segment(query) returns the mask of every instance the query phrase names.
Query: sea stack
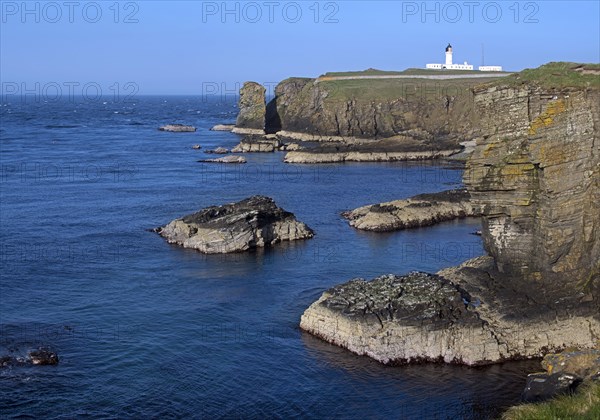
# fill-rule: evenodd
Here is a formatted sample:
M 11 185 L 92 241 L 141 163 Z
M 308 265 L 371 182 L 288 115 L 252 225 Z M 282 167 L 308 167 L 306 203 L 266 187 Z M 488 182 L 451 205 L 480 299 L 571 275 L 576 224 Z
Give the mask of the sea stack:
M 243 86 L 240 90 L 239 107 L 239 113 L 236 122 L 235 129 L 232 131 L 242 134 L 264 134 L 266 109 L 266 89 L 261 85 L 255 82 L 245 82 Z

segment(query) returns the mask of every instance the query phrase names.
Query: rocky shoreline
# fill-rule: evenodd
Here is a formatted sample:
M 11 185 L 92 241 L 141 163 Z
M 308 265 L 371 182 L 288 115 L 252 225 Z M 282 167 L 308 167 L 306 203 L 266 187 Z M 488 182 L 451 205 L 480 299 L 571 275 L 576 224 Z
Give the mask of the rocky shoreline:
M 405 200 L 399 200 L 361 207 L 342 214 L 349 222 L 350 226 L 362 230 L 382 232 L 386 232 L 411 228 L 430 226 L 441 222 L 470 217 L 477 217 L 482 215 L 482 209 L 472 204 L 470 195 L 466 189 L 459 189 L 430 194 L 421 194 Z
M 284 163 L 303 164 L 336 163 L 349 162 L 387 162 L 428 160 L 448 157 L 460 152 L 460 149 L 438 151 L 428 150 L 409 152 L 363 152 L 359 151 L 349 152 L 327 152 L 321 151 L 317 152 L 297 151 L 288 152 L 284 158 Z
M 185 132 L 196 132 L 196 127 L 180 124 L 167 124 L 167 125 L 159 127 L 158 131 L 173 132 L 178 132 L 176 133 Z
M 367 282 L 362 279 L 355 279 L 327 291 L 303 313 L 300 323 L 301 329 L 360 355 L 366 355 L 385 364 L 398 364 L 427 361 L 440 361 L 474 366 L 504 361 L 541 357 L 547 352 L 558 351 L 570 346 L 593 348 L 600 333 L 600 323 L 596 303 L 581 303 L 582 296 L 562 296 L 557 306 L 552 299 L 543 301 L 534 300 L 533 287 L 529 294 L 514 291 L 520 280 L 507 277 L 495 271 L 491 257 L 480 257 L 457 267 L 443 270 L 436 274 L 414 273 L 404 276 L 386 275 Z
M 552 63 L 537 69 L 517 74 L 474 89 L 474 104 L 477 109 L 477 141 L 467 163 L 464 178 L 473 214 L 483 213 L 482 239 L 489 256 L 476 258 L 457 267 L 446 268 L 435 275 L 415 273 L 404 276 L 384 276 L 370 282 L 352 281 L 328 290 L 303 313 L 300 325 L 303 330 L 362 355 L 390 364 L 428 360 L 475 365 L 538 357 L 567 348 L 592 349 L 597 343 L 600 333 L 600 214 L 596 209 L 600 198 L 600 90 L 597 82 L 569 63 Z M 421 205 L 435 214 L 428 218 L 421 214 L 408 217 L 410 200 L 357 209 L 350 217 L 358 225 L 369 230 L 388 230 L 435 221 L 443 211 L 435 202 L 422 201 Z M 467 209 L 457 209 L 455 214 L 467 214 Z M 581 78 L 580 84 L 568 85 Z

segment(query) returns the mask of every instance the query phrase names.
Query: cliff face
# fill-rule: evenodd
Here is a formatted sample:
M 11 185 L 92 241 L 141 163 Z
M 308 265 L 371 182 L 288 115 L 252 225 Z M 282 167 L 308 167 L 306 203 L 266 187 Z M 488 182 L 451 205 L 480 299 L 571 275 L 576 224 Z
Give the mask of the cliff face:
M 467 164 L 464 181 L 471 196 L 471 204 L 483 212 L 482 237 L 489 254 L 440 271 L 436 277 L 448 292 L 440 296 L 438 286 L 423 287 L 408 300 L 402 299 L 408 279 L 395 279 L 382 288 L 379 280 L 362 284 L 358 294 L 347 284 L 327 292 L 304 312 L 300 327 L 328 341 L 384 362 L 436 359 L 471 364 L 489 363 L 509 359 L 529 358 L 570 347 L 594 348 L 600 334 L 600 66 L 568 63 L 552 63 L 474 89 L 473 120 L 481 135 Z M 423 309 L 413 306 L 414 297 L 434 308 L 463 308 L 456 305 L 459 294 L 466 311 L 453 311 L 445 324 L 432 327 L 422 318 Z M 376 322 L 369 317 L 376 313 Z M 414 319 L 420 322 L 415 329 Z
M 474 79 L 446 80 L 411 79 L 357 80 L 325 80 L 292 78 L 281 82 L 276 89 L 276 97 L 268 104 L 266 131 L 272 133 L 280 131 L 316 135 L 326 140 L 332 138 L 345 138 L 382 139 L 400 135 L 432 143 L 441 140 L 451 140 L 455 143 L 473 138 L 477 134 L 473 122 L 473 94 L 471 88 L 482 81 Z
M 236 128 L 262 130 L 265 128 L 266 99 L 265 95 L 266 89 L 261 85 L 254 82 L 246 82 L 240 90 L 239 107 L 239 112 L 236 123 Z
M 589 293 L 599 283 L 600 267 L 600 89 L 542 87 L 529 84 L 518 86 L 497 84 L 475 90 L 474 102 L 480 117 L 479 123 L 483 133 L 468 164 L 464 180 L 475 204 L 482 206 L 484 213 L 483 239 L 486 249 L 494 258 L 499 271 L 519 278 L 530 287 L 540 287 L 547 292 L 566 290 Z

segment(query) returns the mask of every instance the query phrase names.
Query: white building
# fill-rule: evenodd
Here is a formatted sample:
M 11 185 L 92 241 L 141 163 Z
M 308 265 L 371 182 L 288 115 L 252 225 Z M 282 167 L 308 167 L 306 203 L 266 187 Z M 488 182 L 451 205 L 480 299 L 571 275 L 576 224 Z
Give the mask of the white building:
M 499 72 L 503 71 L 503 70 L 502 66 L 479 66 L 478 69 L 480 71 L 497 72 L 495 71 Z
M 465 60 L 464 64 L 453 64 L 453 52 L 452 47 L 449 43 L 445 51 L 445 63 L 443 64 L 433 63 L 435 64 L 426 64 L 426 69 L 430 69 L 441 70 L 445 69 L 452 70 L 474 70 L 474 66 L 469 64 Z M 502 71 L 502 66 L 482 66 L 477 67 L 479 71 L 496 72 Z
M 445 64 L 426 64 L 426 69 L 436 69 L 441 70 L 439 69 L 458 70 L 472 70 L 474 69 L 473 65 L 468 64 L 466 61 L 462 64 L 453 64 L 453 54 L 452 47 L 449 43 L 445 52 L 446 57 Z

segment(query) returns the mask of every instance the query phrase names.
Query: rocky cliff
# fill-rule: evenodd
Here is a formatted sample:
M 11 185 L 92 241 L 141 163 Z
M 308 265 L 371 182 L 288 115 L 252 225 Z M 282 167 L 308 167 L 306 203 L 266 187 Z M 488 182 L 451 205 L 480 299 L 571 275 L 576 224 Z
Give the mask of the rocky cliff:
M 414 288 L 406 295 L 406 284 L 414 284 L 410 277 L 390 279 L 382 289 L 380 279 L 365 283 L 359 290 L 350 284 L 328 291 L 303 314 L 301 328 L 329 341 L 386 363 L 425 359 L 440 359 L 470 364 L 479 364 L 511 359 L 535 357 L 571 346 L 590 348 L 596 344 L 600 334 L 600 140 L 600 65 L 551 64 L 473 89 L 478 129 L 481 133 L 467 167 L 464 180 L 471 197 L 472 205 L 481 209 L 484 216 L 482 231 L 486 250 L 491 254 L 439 272 L 438 277 L 428 280 L 430 286 Z M 426 315 L 437 308 L 456 308 L 450 313 L 440 311 L 434 327 Z M 462 298 L 465 311 L 457 309 L 458 295 Z
M 582 66 L 566 70 L 559 64 L 551 64 L 524 75 L 534 79 L 520 83 L 518 77 L 475 89 L 474 103 L 478 111 L 482 135 L 467 166 L 464 181 L 472 196 L 472 201 L 484 209 L 483 237 L 486 249 L 495 260 L 499 272 L 520 276 L 524 284 L 534 284 L 550 293 L 556 289 L 588 292 L 600 282 L 600 91 L 600 71 L 581 75 L 586 68 Z M 554 75 L 555 80 L 544 81 L 543 76 L 547 74 Z
M 266 132 L 303 133 L 322 140 L 337 140 L 350 138 L 377 139 L 403 136 L 433 144 L 439 141 L 452 141 L 455 145 L 476 136 L 473 121 L 473 94 L 471 88 L 482 81 L 478 79 L 435 80 L 414 78 L 400 79 L 337 80 L 292 78 L 283 81 L 276 88 L 276 97 L 267 105 Z
M 240 90 L 239 107 L 239 111 L 236 123 L 236 128 L 244 130 L 245 129 L 262 131 L 265 127 L 266 101 L 266 89 L 260 84 L 253 82 L 246 82 Z

